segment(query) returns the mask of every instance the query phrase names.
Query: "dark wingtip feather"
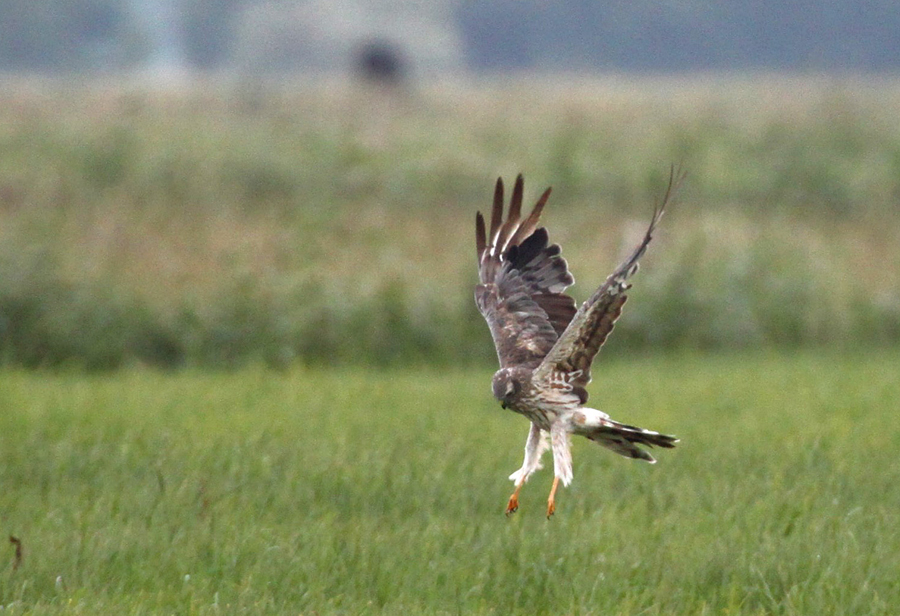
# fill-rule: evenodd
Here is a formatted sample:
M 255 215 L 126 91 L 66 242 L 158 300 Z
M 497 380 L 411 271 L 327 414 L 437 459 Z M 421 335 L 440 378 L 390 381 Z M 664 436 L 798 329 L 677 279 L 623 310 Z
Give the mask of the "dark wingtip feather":
M 520 172 L 516 179 L 510 204 L 509 218 L 517 220 L 520 216 L 523 198 L 524 188 L 524 179 L 522 174 Z
M 549 198 L 552 188 L 548 187 L 541 196 L 536 203 L 534 207 L 532 212 L 531 217 L 534 217 L 534 223 L 536 224 Z
M 497 250 L 502 251 L 510 246 L 514 246 L 517 242 L 511 241 L 515 231 L 518 227 L 518 223 L 521 215 L 522 200 L 523 198 L 524 182 L 522 174 L 519 174 L 515 183 L 506 220 L 502 225 L 495 239 Z
M 519 246 L 516 256 L 516 260 L 513 260 L 514 265 L 520 269 L 537 256 L 547 247 L 548 238 L 548 234 L 544 228 L 541 228 L 520 243 L 511 243 L 512 246 Z
M 518 243 L 531 235 L 535 230 L 539 222 L 542 211 L 547 202 L 553 188 L 548 187 L 538 200 L 528 217 L 519 227 L 516 233 L 512 239 L 512 243 Z
M 651 230 L 662 216 L 668 203 L 672 200 L 687 176 L 687 172 L 678 165 L 672 164 L 670 167 L 670 174 L 666 190 L 661 201 L 655 206 L 653 219 L 651 225 Z
M 486 248 L 486 235 L 484 218 L 480 212 L 477 212 L 476 217 L 476 245 L 477 255 L 480 260 Z
M 503 204 L 504 188 L 502 178 L 498 177 L 495 187 L 494 197 L 491 216 L 490 233 L 489 241 L 493 242 L 502 223 L 503 211 Z

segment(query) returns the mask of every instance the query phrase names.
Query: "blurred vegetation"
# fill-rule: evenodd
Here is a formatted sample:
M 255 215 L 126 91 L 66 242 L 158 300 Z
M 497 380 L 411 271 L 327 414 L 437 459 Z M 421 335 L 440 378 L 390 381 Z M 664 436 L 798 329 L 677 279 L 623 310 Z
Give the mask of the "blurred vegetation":
M 370 91 L 339 82 L 276 87 L 247 83 L 205 83 L 171 92 L 131 86 L 67 85 L 23 81 L 8 85 L 0 99 L 0 361 L 13 365 L 113 368 L 126 364 L 232 366 L 252 362 L 281 366 L 296 361 L 333 364 L 488 363 L 495 361 L 488 331 L 474 307 L 473 212 L 488 207 L 495 177 L 526 174 L 526 199 L 533 200 L 547 184 L 555 187 L 544 220 L 579 280 L 572 293 L 582 301 L 638 239 L 675 161 L 690 173 L 649 254 L 609 347 L 634 350 L 653 349 L 897 345 L 900 334 L 900 82 L 759 77 L 744 79 L 611 79 L 588 83 L 447 84 L 415 92 Z

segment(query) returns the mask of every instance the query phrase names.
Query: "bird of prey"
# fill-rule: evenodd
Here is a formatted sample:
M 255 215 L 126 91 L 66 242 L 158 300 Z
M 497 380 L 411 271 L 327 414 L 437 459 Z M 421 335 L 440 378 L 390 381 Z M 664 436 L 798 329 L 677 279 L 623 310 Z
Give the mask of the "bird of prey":
M 588 396 L 585 386 L 591 381 L 591 364 L 620 314 L 631 285 L 628 280 L 634 274 L 666 206 L 683 176 L 672 168 L 666 193 L 655 211 L 642 241 L 585 303 L 576 309 L 576 302 L 564 292 L 574 281 L 558 244 L 550 244 L 546 229 L 537 225 L 551 191 L 546 189 L 528 216 L 522 219 L 523 177 L 518 175 L 505 221 L 503 178 L 497 179 L 489 230 L 480 211 L 476 217 L 476 243 L 480 283 L 475 288 L 476 303 L 490 328 L 500 365 L 492 380 L 493 395 L 503 407 L 524 415 L 531 421 L 522 467 L 510 476 L 516 487 L 507 504 L 506 515 L 516 512 L 521 487 L 535 471 L 541 468 L 540 459 L 548 447 L 553 450 L 554 478 L 547 505 L 547 517 L 554 515 L 556 490 L 560 481 L 567 486 L 573 480 L 570 435 L 579 434 L 621 455 L 654 463 L 654 458 L 638 445 L 673 448 L 677 438 L 617 422 L 600 410 L 586 407 Z

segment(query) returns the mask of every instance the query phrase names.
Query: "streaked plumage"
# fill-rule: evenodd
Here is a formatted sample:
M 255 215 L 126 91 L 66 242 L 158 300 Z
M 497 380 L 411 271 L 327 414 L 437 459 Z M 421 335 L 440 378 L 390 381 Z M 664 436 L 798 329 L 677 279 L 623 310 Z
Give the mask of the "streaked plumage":
M 546 189 L 527 218 L 522 219 L 523 177 L 518 175 L 505 221 L 503 179 L 497 179 L 489 228 L 480 212 L 476 215 L 476 242 L 480 283 L 475 288 L 476 303 L 489 326 L 500 364 L 492 383 L 493 393 L 503 406 L 526 416 L 531 422 L 523 466 L 509 477 L 517 486 L 507 505 L 507 514 L 517 510 L 519 490 L 531 474 L 540 468 L 540 457 L 548 447 L 552 449 L 554 464 L 554 481 L 548 501 L 548 517 L 554 513 L 557 482 L 567 485 L 573 480 L 569 436 L 577 433 L 623 456 L 654 462 L 652 455 L 637 445 L 675 447 L 676 438 L 616 422 L 599 410 L 585 407 L 588 397 L 586 386 L 591 380 L 591 364 L 621 312 L 631 286 L 628 280 L 635 272 L 667 204 L 683 176 L 673 169 L 666 193 L 655 211 L 641 243 L 580 308 L 564 291 L 575 282 L 557 244 L 550 244 L 546 229 L 537 225 L 551 190 Z

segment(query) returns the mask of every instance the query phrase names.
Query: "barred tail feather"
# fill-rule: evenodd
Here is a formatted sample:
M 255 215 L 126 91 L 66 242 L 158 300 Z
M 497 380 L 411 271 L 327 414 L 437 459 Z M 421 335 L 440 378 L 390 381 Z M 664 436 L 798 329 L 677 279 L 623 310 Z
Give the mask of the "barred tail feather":
M 652 464 L 656 462 L 655 458 L 648 452 L 637 445 L 653 447 L 673 448 L 678 441 L 675 437 L 617 422 L 608 418 L 606 414 L 594 409 L 581 408 L 577 411 L 575 420 L 576 432 L 597 443 L 623 456 L 646 461 Z

